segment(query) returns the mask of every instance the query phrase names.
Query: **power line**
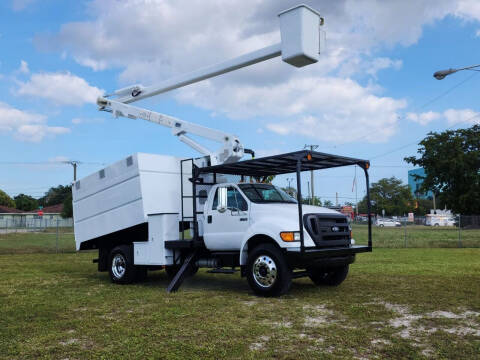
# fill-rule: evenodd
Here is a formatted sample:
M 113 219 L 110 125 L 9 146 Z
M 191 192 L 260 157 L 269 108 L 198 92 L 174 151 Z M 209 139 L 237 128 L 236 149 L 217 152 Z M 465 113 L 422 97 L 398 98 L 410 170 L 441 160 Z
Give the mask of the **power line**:
M 448 89 L 442 93 L 429 100 L 423 104 L 417 107 L 416 107 L 412 110 L 409 112 L 416 112 L 422 109 L 436 101 L 440 99 L 454 90 L 470 80 L 478 74 L 476 72 L 474 73 Z M 356 142 L 357 142 L 366 138 L 372 134 L 368 133 L 354 140 Z M 340 146 L 341 146 L 349 142 L 348 140 L 335 146 L 333 147 Z M 404 120 L 407 118 L 404 116 L 398 116 L 398 120 Z
M 413 142 L 407 144 L 397 148 L 391 150 L 379 155 L 370 158 L 370 159 L 374 159 L 388 155 L 399 150 L 401 150 L 414 144 L 419 144 L 417 143 L 423 139 L 424 138 L 419 138 Z M 446 128 L 444 131 L 448 130 L 456 126 L 460 123 L 464 123 L 469 122 L 473 119 L 480 116 L 480 113 L 477 113 L 469 118 L 462 121 L 460 121 Z

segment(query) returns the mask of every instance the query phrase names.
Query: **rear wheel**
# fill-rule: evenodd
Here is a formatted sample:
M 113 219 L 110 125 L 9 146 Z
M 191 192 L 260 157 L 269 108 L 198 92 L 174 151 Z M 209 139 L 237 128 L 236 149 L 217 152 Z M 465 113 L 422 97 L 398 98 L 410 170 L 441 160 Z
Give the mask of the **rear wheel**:
M 269 297 L 270 296 L 279 296 L 285 294 L 289 289 L 291 285 L 292 275 L 292 271 L 289 267 L 283 254 L 278 248 L 271 244 L 260 244 L 252 250 L 248 257 L 247 264 L 247 279 L 251 288 L 257 295 Z
M 131 253 L 131 247 L 127 245 L 124 245 L 113 248 L 109 257 L 109 272 L 112 283 L 125 284 L 132 283 L 136 278 L 136 268 L 133 263 L 133 257 Z
M 348 274 L 349 268 L 349 264 L 341 267 L 331 269 L 317 268 L 315 267 L 307 269 L 310 279 L 317 285 L 337 286 L 341 284 L 346 278 Z

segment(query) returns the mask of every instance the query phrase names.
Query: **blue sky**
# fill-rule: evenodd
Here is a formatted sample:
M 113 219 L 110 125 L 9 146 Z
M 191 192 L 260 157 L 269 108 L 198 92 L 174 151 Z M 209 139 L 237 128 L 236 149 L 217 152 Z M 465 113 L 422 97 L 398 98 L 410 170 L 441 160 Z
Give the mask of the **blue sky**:
M 189 157 L 198 155 L 170 134 L 169 129 L 138 120 L 118 119 L 97 111 L 94 102 L 97 96 L 134 83 L 150 84 L 275 43 L 278 39 L 277 12 L 291 6 L 296 1 L 136 1 L 99 1 L 13 0 L 0 3 L 0 188 L 13 196 L 22 192 L 39 197 L 51 186 L 70 183 L 72 176 L 72 166 L 56 163 L 63 160 L 79 160 L 79 178 L 134 152 L 147 152 Z M 429 132 L 469 126 L 478 121 L 478 103 L 474 97 L 480 78 L 475 72 L 460 72 L 438 81 L 431 76 L 436 70 L 479 63 L 477 53 L 480 43 L 480 8 L 476 1 L 419 1 L 359 2 L 347 1 L 305 1 L 325 15 L 326 50 L 317 64 L 295 70 L 278 58 L 239 71 L 142 102 L 138 105 L 210 127 L 236 134 L 246 147 L 255 149 L 260 156 L 301 149 L 306 144 L 318 144 L 321 151 L 372 160 L 371 180 L 395 176 L 406 182 L 409 167 L 402 158 L 415 154 L 417 142 Z M 328 170 L 315 175 L 316 194 L 333 201 L 337 192 L 342 202 L 355 200 L 352 188 L 354 168 Z M 358 171 L 358 198 L 364 194 L 363 178 Z M 285 187 L 287 177 L 278 177 L 276 183 Z

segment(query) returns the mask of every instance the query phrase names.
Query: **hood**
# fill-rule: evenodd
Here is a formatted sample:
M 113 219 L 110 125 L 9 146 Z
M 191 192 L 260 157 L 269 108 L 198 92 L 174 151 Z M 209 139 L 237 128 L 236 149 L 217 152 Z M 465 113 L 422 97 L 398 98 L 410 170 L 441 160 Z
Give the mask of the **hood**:
M 298 221 L 298 205 L 295 203 L 272 203 L 268 204 L 264 203 L 252 203 L 252 211 L 257 212 L 265 213 L 269 213 L 275 216 L 281 216 L 292 217 Z M 302 205 L 302 213 L 305 214 L 317 213 L 322 214 L 338 214 L 342 215 L 340 212 L 330 209 L 324 207 L 308 205 Z

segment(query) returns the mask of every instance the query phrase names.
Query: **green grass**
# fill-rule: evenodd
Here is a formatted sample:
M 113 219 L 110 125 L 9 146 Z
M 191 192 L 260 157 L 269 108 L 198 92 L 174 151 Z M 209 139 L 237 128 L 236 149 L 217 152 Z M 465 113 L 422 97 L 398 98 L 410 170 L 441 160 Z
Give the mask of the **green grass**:
M 405 227 L 382 227 L 372 226 L 372 236 L 374 247 L 401 248 L 405 247 L 405 243 L 408 248 L 453 248 L 459 246 L 459 229 L 456 227 L 434 227 L 419 225 L 408 225 L 405 232 Z M 462 246 L 467 248 L 472 247 L 480 248 L 480 229 L 461 229 L 460 233 Z M 354 224 L 352 228 L 353 236 L 358 244 L 367 244 L 368 229 L 367 225 L 362 225 Z
M 4 234 L 0 234 L 0 254 L 25 253 L 55 253 L 57 248 L 56 232 L 49 228 L 48 231 Z M 448 227 L 437 227 L 415 226 L 407 226 L 407 248 L 453 248 L 458 247 L 458 228 Z M 373 226 L 372 232 L 374 247 L 379 248 L 405 248 L 405 231 L 403 227 L 399 228 L 381 228 Z M 72 228 L 66 228 L 59 232 L 58 241 L 58 252 L 75 252 L 75 245 Z M 480 230 L 468 230 L 462 229 L 461 233 L 462 247 L 469 248 L 480 248 Z M 358 244 L 367 244 L 367 226 L 353 224 L 353 236 Z
M 0 358 L 43 359 L 66 359 L 102 358 L 109 359 L 144 358 L 179 359 L 190 358 L 220 359 L 225 358 L 267 359 L 358 358 L 381 359 L 430 358 L 475 359 L 480 352 L 480 249 L 377 249 L 372 253 L 358 255 L 346 281 L 338 288 L 316 287 L 307 279 L 295 280 L 288 295 L 275 299 L 253 297 L 245 280 L 238 275 L 211 275 L 201 271 L 183 285 L 178 293 L 168 295 L 165 291 L 168 282 L 164 271 L 152 272 L 145 283 L 125 286 L 111 285 L 107 274 L 97 272 L 92 260 L 97 254 L 92 253 L 0 255 Z
M 18 233 L 0 234 L 0 254 L 12 254 L 43 253 L 55 253 L 58 248 L 58 252 L 75 252 L 75 243 L 73 233 L 68 233 L 60 232 L 57 239 L 56 233 L 52 232 L 16 232 Z

